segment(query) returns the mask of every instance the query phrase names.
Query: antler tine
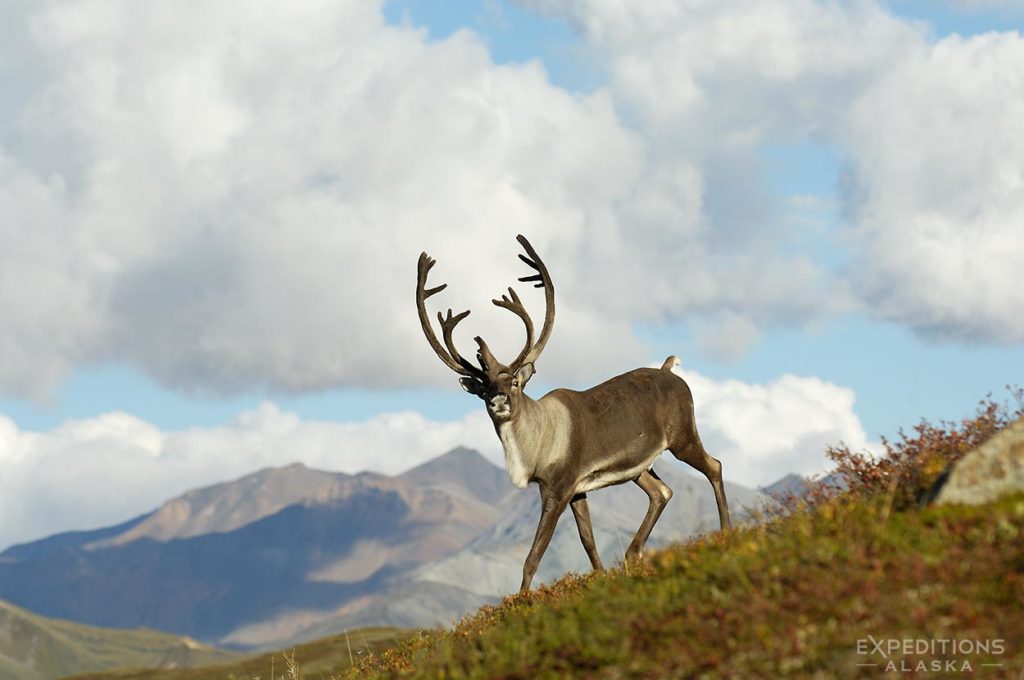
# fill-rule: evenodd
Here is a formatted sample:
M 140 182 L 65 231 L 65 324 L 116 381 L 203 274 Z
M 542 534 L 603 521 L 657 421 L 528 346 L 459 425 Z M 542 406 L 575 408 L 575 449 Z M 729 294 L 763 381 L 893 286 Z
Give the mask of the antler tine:
M 545 291 L 546 314 L 540 336 L 536 343 L 528 347 L 512 365 L 517 368 L 526 363 L 534 363 L 542 352 L 551 333 L 555 314 L 554 293 L 553 284 L 547 269 L 543 262 L 527 239 L 521 235 L 517 235 L 517 240 L 524 248 L 528 257 L 520 253 L 519 258 L 529 266 L 537 271 L 536 274 L 518 279 L 525 282 L 537 282 L 534 287 L 542 287 Z
M 492 300 L 492 304 L 510 310 L 522 319 L 526 329 L 526 341 L 524 347 L 510 366 L 518 366 L 527 355 L 533 345 L 534 333 L 534 325 L 527 311 L 513 288 L 509 287 L 508 289 L 511 299 L 503 294 L 501 300 L 496 299 Z
M 453 336 L 454 327 L 471 313 L 469 309 L 459 314 L 453 316 L 451 308 L 447 309 L 447 318 L 443 317 L 440 311 L 436 314 L 442 328 L 444 341 L 450 355 L 458 364 L 468 371 L 474 374 L 478 374 L 479 370 L 461 356 L 454 345 Z
M 454 344 L 451 340 L 451 329 L 463 318 L 469 314 L 468 310 L 452 319 L 451 310 L 449 310 L 449 328 L 438 312 L 438 317 L 445 332 L 445 338 L 448 351 L 439 342 L 433 329 L 425 305 L 426 299 L 446 289 L 447 283 L 433 288 L 426 289 L 426 282 L 430 270 L 436 262 L 424 252 L 419 256 L 416 296 L 417 309 L 422 329 L 431 347 L 446 366 L 463 376 L 478 377 L 482 373 L 460 357 L 454 349 Z
M 544 282 L 543 277 L 539 272 L 538 274 L 517 278 L 521 282 L 538 282 L 533 286 L 536 288 L 540 288 L 544 287 Z M 539 270 L 538 264 L 521 253 L 517 256 L 525 263 L 532 268 Z
M 484 340 L 479 336 L 473 338 L 479 347 L 477 356 L 478 360 L 485 371 L 490 371 L 501 365 L 495 358 Z

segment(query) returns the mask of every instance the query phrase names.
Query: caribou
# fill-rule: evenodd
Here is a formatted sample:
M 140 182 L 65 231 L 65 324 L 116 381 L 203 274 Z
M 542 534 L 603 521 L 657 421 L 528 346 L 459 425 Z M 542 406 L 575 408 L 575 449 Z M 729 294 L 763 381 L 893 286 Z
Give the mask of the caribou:
M 666 450 L 707 477 L 713 488 L 722 530 L 731 526 L 720 461 L 706 453 L 696 429 L 692 394 L 686 382 L 672 371 L 679 359 L 670 355 L 660 369 L 637 368 L 586 390 L 554 389 L 536 401 L 524 392 L 553 329 L 555 314 L 554 286 L 546 266 L 524 235 L 516 236 L 526 253 L 518 257 L 535 272 L 518 280 L 544 289 L 546 313 L 540 335 L 535 339 L 533 321 L 513 288 L 492 303 L 517 315 L 525 326 L 526 344 L 510 364 L 498 362 L 481 336 L 475 337 L 477 365 L 461 356 L 452 337 L 457 324 L 470 314 L 469 309 L 458 314 L 437 312 L 444 345 L 437 338 L 425 305 L 427 299 L 447 288 L 447 283 L 427 289 L 427 276 L 436 262 L 424 252 L 419 256 L 416 296 L 419 319 L 428 343 L 444 364 L 459 375 L 462 388 L 483 400 L 503 449 L 507 473 L 515 487 L 526 488 L 531 482 L 538 484 L 541 500 L 541 517 L 525 563 L 520 591 L 527 591 L 562 513 L 570 506 L 584 548 L 594 570 L 604 569 L 595 544 L 587 500 L 588 491 L 632 481 L 649 496 L 648 510 L 624 557 L 627 561 L 640 556 L 654 526 L 673 493 L 653 470 L 654 461 Z

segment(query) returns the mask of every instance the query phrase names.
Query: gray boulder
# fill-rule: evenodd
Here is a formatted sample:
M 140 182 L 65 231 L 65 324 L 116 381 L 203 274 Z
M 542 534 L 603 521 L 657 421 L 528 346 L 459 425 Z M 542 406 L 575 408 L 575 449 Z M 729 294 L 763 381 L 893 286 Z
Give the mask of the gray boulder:
M 1024 419 L 1006 428 L 954 464 L 942 475 L 929 495 L 936 503 L 979 505 L 994 501 L 1002 496 L 1013 492 L 1024 491 Z

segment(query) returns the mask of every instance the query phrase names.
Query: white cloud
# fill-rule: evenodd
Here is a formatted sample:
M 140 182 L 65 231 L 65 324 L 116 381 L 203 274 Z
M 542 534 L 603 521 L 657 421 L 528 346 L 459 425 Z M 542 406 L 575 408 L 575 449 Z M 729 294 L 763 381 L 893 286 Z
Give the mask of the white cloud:
M 448 380 L 417 329 L 411 298 L 414 261 L 422 248 L 440 259 L 433 276 L 452 285 L 433 304 L 477 310 L 460 340 L 482 331 L 505 354 L 515 352 L 517 322 L 487 302 L 523 272 L 515 256 L 515 232 L 527 233 L 552 268 L 558 290 L 559 322 L 541 369 L 561 379 L 589 376 L 643 354 L 631 323 L 726 305 L 736 313 L 777 308 L 792 316 L 810 315 L 822 299 L 814 265 L 772 257 L 763 247 L 711 252 L 703 207 L 706 190 L 704 173 L 686 157 L 660 162 L 662 151 L 620 121 L 608 91 L 578 96 L 551 85 L 539 63 L 495 66 L 480 38 L 466 30 L 434 43 L 420 30 L 385 25 L 377 2 L 229 2 L 183 10 L 172 1 L 91 0 L 77 3 L 28 3 L 10 8 L 11 39 L 0 45 L 0 62 L 19 66 L 0 102 L 11 122 L 0 134 L 0 299 L 5 317 L 0 334 L 0 387 L 14 394 L 40 396 L 77 365 L 110 360 L 130 363 L 174 388 L 229 392 L 256 387 L 302 390 L 348 385 L 395 386 Z M 586 340 L 598 333 L 605 339 L 599 348 Z M 528 302 L 541 315 L 536 295 Z
M 0 130 L 0 390 L 20 395 L 43 396 L 76 366 L 104 361 L 127 362 L 173 388 L 226 392 L 265 387 L 288 390 L 453 382 L 420 337 L 411 303 L 414 260 L 423 248 L 440 260 L 433 276 L 452 285 L 435 303 L 475 311 L 459 340 L 482 332 L 504 357 L 516 352 L 516 321 L 486 302 L 522 273 L 515 256 L 514 233 L 528 233 L 552 269 L 558 290 L 558 326 L 539 369 L 556 380 L 590 378 L 644 355 L 632 324 L 670 319 L 730 319 L 750 337 L 767 324 L 798 324 L 849 308 L 849 292 L 880 316 L 938 335 L 985 342 L 1024 341 L 1024 300 L 1011 275 L 1024 243 L 1013 231 L 1021 216 L 1024 157 L 1015 123 L 1024 107 L 1019 34 L 932 41 L 925 26 L 896 18 L 877 3 L 753 0 L 623 3 L 598 0 L 535 0 L 526 4 L 571 15 L 593 50 L 607 59 L 608 87 L 580 96 L 551 85 L 540 64 L 494 65 L 480 37 L 466 30 L 432 43 L 423 30 L 385 25 L 378 2 L 225 2 L 183 10 L 173 1 L 90 0 L 76 3 L 17 3 L 7 7 L 0 45 L 0 112 L 9 123 Z M 844 279 L 831 277 L 812 253 L 788 250 L 778 211 L 759 155 L 764 144 L 808 140 L 828 145 L 845 159 L 846 246 L 854 253 Z M 527 303 L 541 315 L 536 294 Z
M 856 151 L 852 154 L 851 206 L 855 214 L 852 236 L 860 251 L 857 281 L 864 298 L 883 317 L 909 324 L 927 333 L 969 341 L 1012 343 L 1024 342 L 1024 290 L 1017 284 L 1024 248 L 1024 141 L 1019 132 L 1024 113 L 1024 41 L 1019 34 L 988 34 L 966 39 L 954 36 L 921 48 L 875 82 L 849 110 L 843 136 Z
M 1024 296 L 1015 274 L 1024 258 L 1024 147 L 1018 125 L 1024 114 L 1024 38 L 1017 32 L 934 39 L 926 23 L 896 17 L 878 2 L 835 3 L 812 0 L 691 0 L 687 2 L 620 3 L 607 0 L 523 0 L 526 5 L 567 16 L 607 63 L 613 101 L 663 153 L 658 160 L 669 165 L 688 159 L 707 182 L 708 214 L 718 236 L 743 229 L 752 244 L 740 252 L 756 252 L 759 239 L 779 239 L 779 233 L 764 230 L 763 192 L 767 178 L 757 169 L 762 145 L 800 141 L 827 145 L 843 159 L 842 196 L 847 222 L 842 233 L 852 264 L 831 283 L 840 300 L 850 291 L 872 313 L 933 336 L 985 343 L 1024 343 Z M 714 210 L 715 195 L 728 197 L 727 210 Z
M 515 232 L 528 232 L 550 262 L 578 249 L 584 219 L 601 219 L 611 201 L 634 181 L 641 143 L 618 123 L 606 96 L 575 97 L 548 84 L 540 66 L 497 67 L 477 37 L 464 31 L 440 43 L 427 43 L 425 32 L 385 26 L 376 2 L 226 3 L 183 11 L 176 2 L 93 1 L 24 7 L 22 39 L 2 46 L 4 61 L 44 63 L 34 79 L 4 95 L 14 123 L 0 139 L 0 298 L 6 318 L 0 338 L 5 357 L 0 382 L 8 391 L 38 396 L 78 363 L 111 359 L 130 361 L 172 387 L 228 391 L 262 385 L 299 390 L 347 384 L 382 385 L 421 383 L 442 376 L 416 326 L 411 291 L 416 257 L 424 247 L 442 258 L 436 273 L 454 284 L 442 305 L 463 296 L 479 308 L 515 278 Z M 622 353 L 636 348 L 627 320 L 595 318 L 595 309 L 572 299 L 573 271 L 558 267 L 562 306 L 581 326 L 559 330 L 566 345 L 601 325 Z M 587 359 L 555 348 L 570 368 Z M 500 319 L 496 327 L 514 329 L 514 319 Z
M 24 432 L 8 419 L 0 415 L 0 549 L 12 543 L 40 538 L 55 532 L 112 525 L 151 510 L 183 491 L 243 476 L 259 468 L 286 465 L 299 460 L 312 468 L 353 473 L 366 469 L 394 475 L 461 444 L 476 448 L 498 465 L 504 464 L 498 439 L 482 407 L 455 421 L 432 421 L 415 412 L 385 413 L 363 422 L 327 422 L 306 420 L 266 403 L 223 426 L 167 432 L 121 411 L 66 423 L 48 432 Z M 825 470 L 824 446 L 844 441 L 856 449 L 870 446 L 854 410 L 853 391 L 813 378 L 786 376 L 764 385 L 716 381 L 686 370 L 682 372 L 694 393 L 699 431 L 708 450 L 723 462 L 726 479 L 751 486 L 767 484 L 790 472 L 809 473 Z
M 852 390 L 812 377 L 784 375 L 765 384 L 751 384 L 733 380 L 716 381 L 685 369 L 681 373 L 693 391 L 697 422 L 703 443 L 710 453 L 721 461 L 727 478 L 752 487 L 770 484 L 788 473 L 817 474 L 832 468 L 824 455 L 825 447 L 843 442 L 855 450 L 879 451 L 877 444 L 870 442 L 854 410 L 855 396 Z

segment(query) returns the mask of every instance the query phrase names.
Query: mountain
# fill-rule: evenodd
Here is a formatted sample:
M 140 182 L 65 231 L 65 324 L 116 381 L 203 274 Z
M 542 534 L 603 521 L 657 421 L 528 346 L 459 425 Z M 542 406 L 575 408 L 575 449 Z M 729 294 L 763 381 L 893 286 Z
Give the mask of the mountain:
M 108 529 L 62 534 L 0 552 L 0 597 L 42 614 L 104 626 L 157 628 L 222 645 L 257 648 L 312 639 L 363 625 L 407 627 L 441 625 L 515 590 L 540 513 L 537 489 L 516 490 L 503 471 L 473 450 L 458 448 L 395 477 L 369 473 L 350 475 L 313 470 L 299 464 L 259 471 L 240 479 L 188 492 L 148 514 Z M 666 457 L 656 468 L 676 493 L 651 536 L 654 545 L 718 527 L 711 485 Z M 596 539 L 607 565 L 619 560 L 648 507 L 645 494 L 632 483 L 590 494 Z M 590 569 L 570 515 L 566 512 L 541 565 L 540 580 L 550 580 L 569 570 Z M 761 497 L 757 492 L 727 484 L 734 516 Z
M 108 669 L 123 666 L 141 666 L 155 668 L 174 668 L 203 665 L 231 660 L 236 654 L 204 645 L 190 638 L 141 629 L 128 630 L 106 629 L 38 616 L 0 600 L 0 680 L 42 680 L 61 677 L 73 672 Z
M 822 476 L 805 477 L 795 474 L 788 474 L 768 485 L 759 488 L 762 493 L 777 500 L 785 500 L 791 497 L 798 499 L 804 498 L 816 488 L 829 488 L 844 490 L 848 488 L 847 482 L 839 472 L 834 471 Z
M 510 485 L 506 472 L 501 468 L 495 466 L 474 450 L 462 447 L 458 447 L 445 454 L 433 459 L 402 474 L 401 478 L 413 484 L 440 487 L 458 495 L 468 493 L 474 498 L 489 504 L 499 502 L 516 489 Z
M 401 586 L 406 572 L 453 553 L 497 519 L 497 508 L 479 500 L 468 488 L 453 492 L 441 484 L 422 483 L 416 479 L 437 476 L 428 464 L 417 469 L 412 480 L 369 473 L 350 475 L 311 470 L 299 464 L 261 471 L 237 480 L 193 491 L 169 501 L 155 511 L 112 530 L 67 534 L 11 548 L 0 554 L 0 597 L 36 612 L 104 626 L 125 627 L 146 626 L 225 644 L 256 646 L 297 635 L 324 617 L 371 606 L 383 595 Z M 502 472 L 475 454 L 492 478 Z M 450 465 L 444 455 L 433 466 Z M 465 464 L 465 452 L 452 453 Z
M 791 473 L 786 475 L 772 483 L 761 488 L 762 492 L 774 498 L 784 499 L 792 495 L 798 498 L 802 497 L 807 493 L 809 488 L 807 479 L 799 475 Z

